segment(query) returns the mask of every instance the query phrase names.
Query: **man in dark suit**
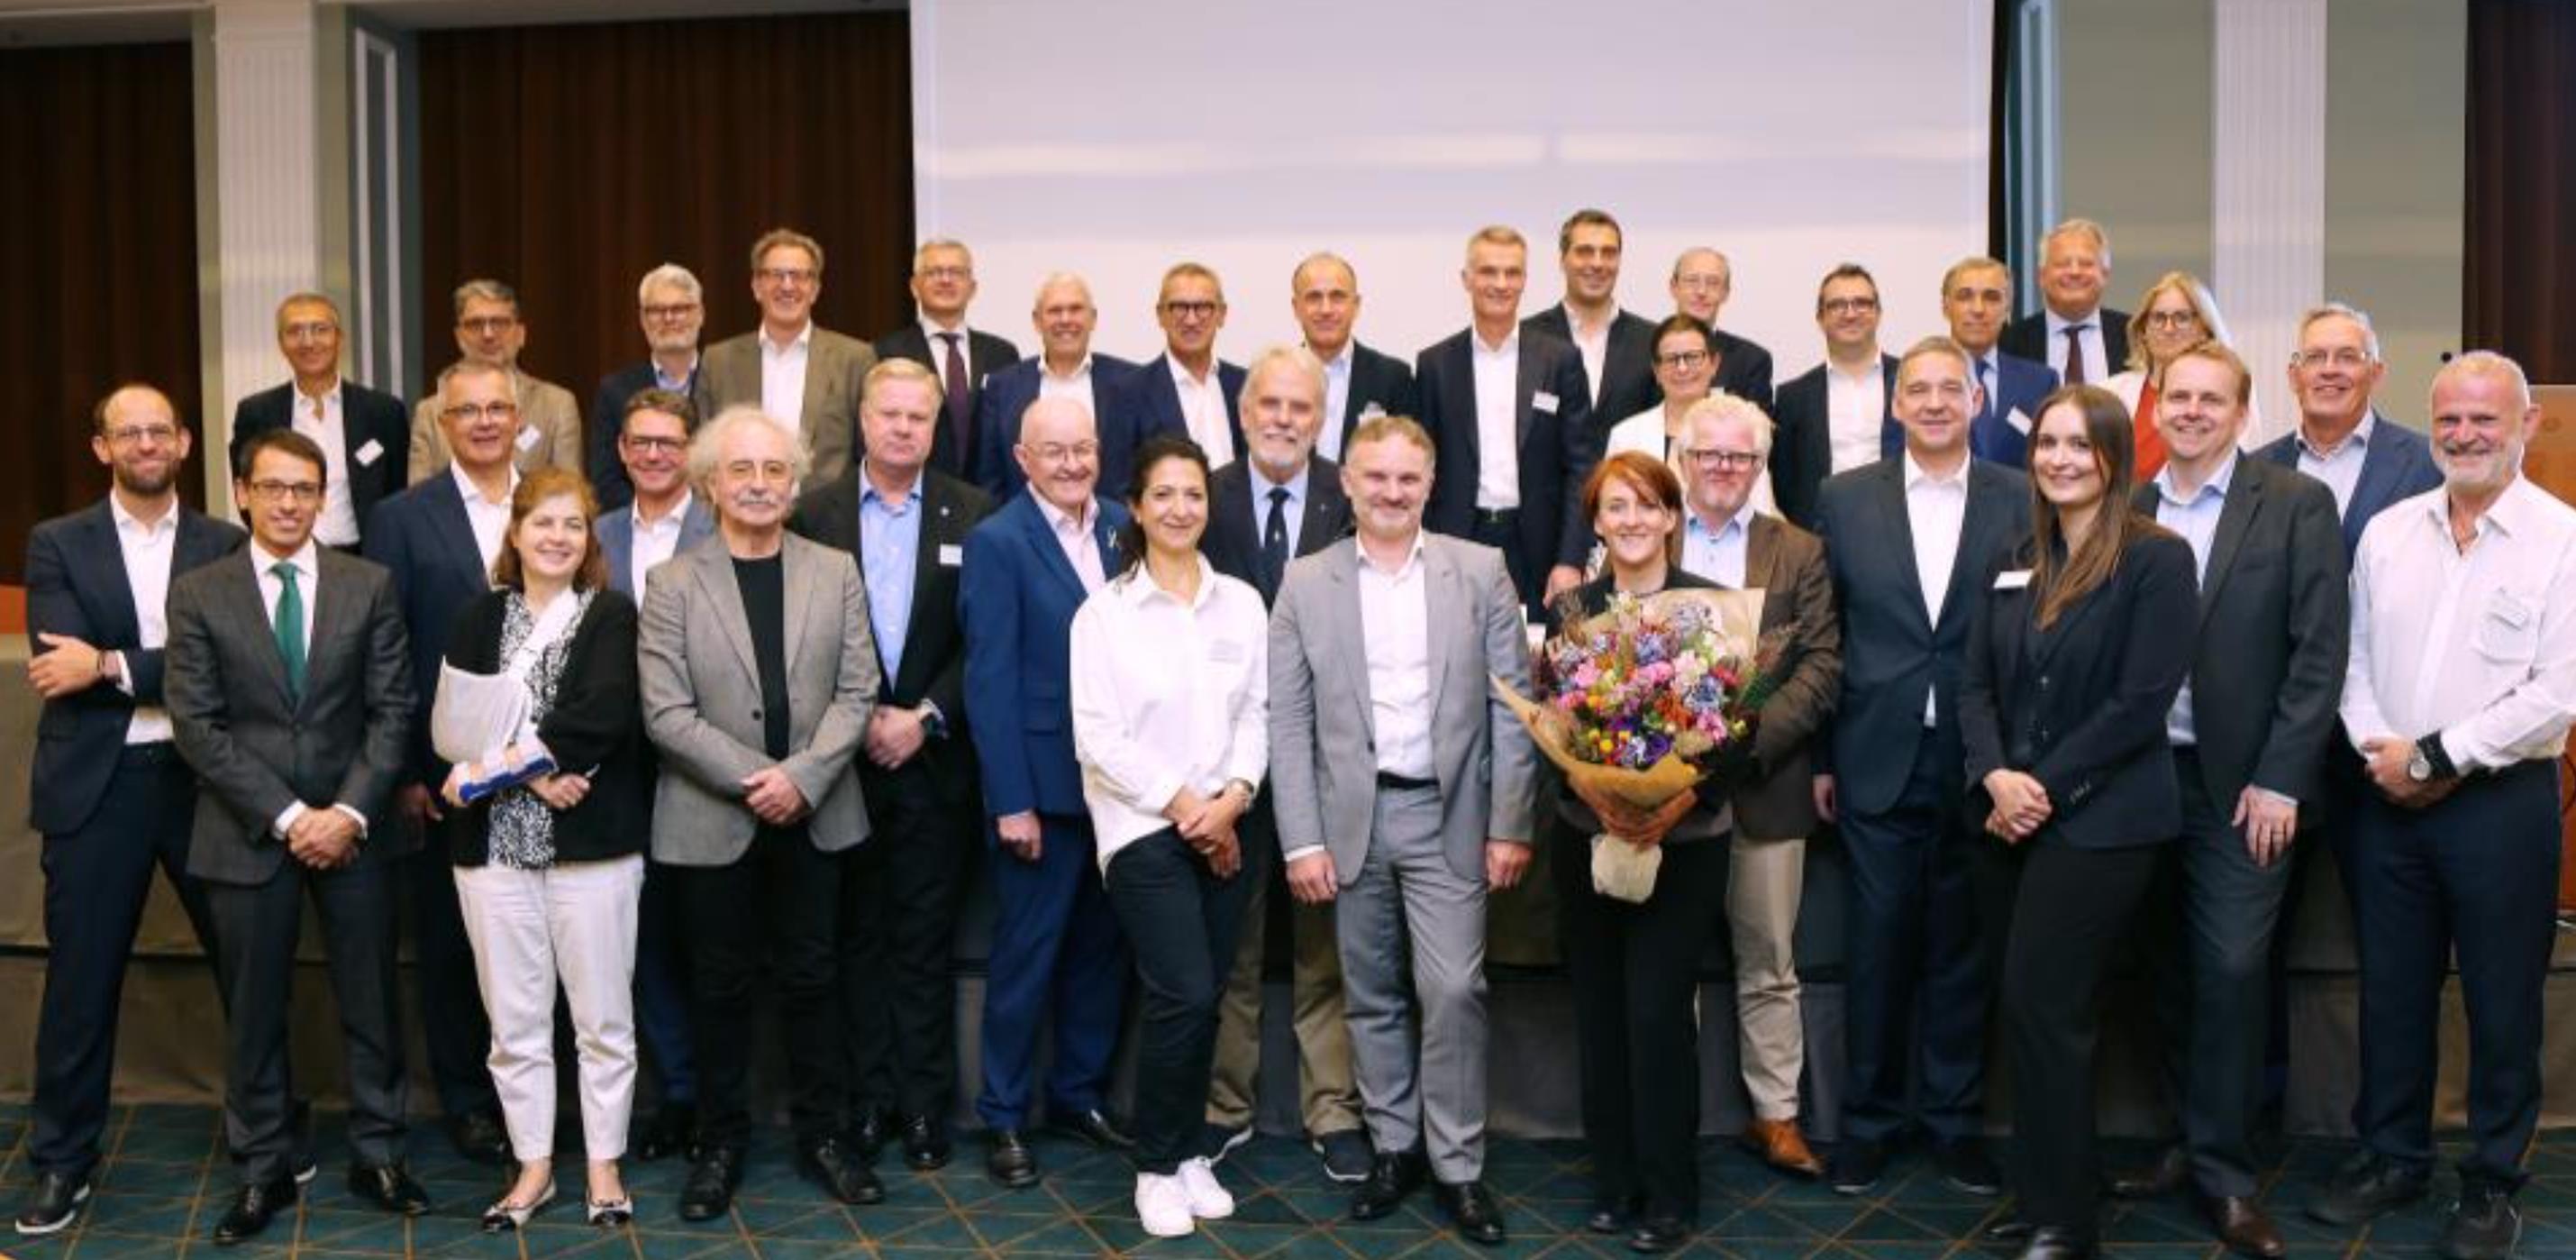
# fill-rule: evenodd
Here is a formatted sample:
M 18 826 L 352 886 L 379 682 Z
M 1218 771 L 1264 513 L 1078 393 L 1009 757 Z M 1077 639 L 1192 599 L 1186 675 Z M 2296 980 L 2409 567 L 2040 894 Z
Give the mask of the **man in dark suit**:
M 1412 415 L 1415 407 L 1413 370 L 1409 364 L 1356 342 L 1354 331 L 1362 303 L 1354 269 L 1343 257 L 1320 251 L 1302 260 L 1292 275 L 1292 311 L 1308 349 L 1325 365 L 1326 404 L 1315 444 L 1315 451 L 1327 459 L 1337 459 L 1351 431 L 1373 414 Z
M 441 373 L 436 422 L 451 460 L 425 480 L 380 505 L 368 523 L 366 557 L 390 571 L 410 642 L 412 678 L 429 680 L 411 724 L 410 752 L 394 797 L 401 818 L 424 831 L 444 815 L 436 795 L 450 768 L 430 747 L 430 710 L 448 636 L 458 609 L 489 589 L 493 564 L 502 548 L 518 473 L 512 458 L 524 417 L 515 404 L 512 373 L 468 360 Z M 469 1158 L 496 1163 L 507 1157 L 507 1141 L 488 1067 L 489 1031 L 447 855 L 433 846 L 413 860 L 404 876 L 414 911 L 416 977 L 432 1076 L 451 1141 Z
M 1101 455 L 1090 416 L 1077 399 L 1053 397 L 1030 403 L 1015 450 L 1028 489 L 1013 494 L 967 536 L 960 605 L 966 635 L 965 681 L 968 725 L 980 763 L 997 913 L 991 940 L 982 1029 L 983 1086 L 975 1107 L 988 1129 L 987 1171 L 1001 1185 L 1016 1189 L 1036 1185 L 1040 1168 L 1026 1137 L 1040 1032 L 1051 1021 L 1054 1035 L 1046 1101 L 1052 1121 L 1099 1147 L 1131 1146 L 1104 1114 L 1109 1063 L 1122 1021 L 1128 954 L 1102 882 L 1071 736 L 1069 637 L 1074 612 L 1117 564 L 1112 532 L 1126 517 L 1122 508 L 1095 494 Z
M 319 293 L 298 293 L 282 302 L 276 317 L 279 346 L 293 373 L 293 381 L 246 397 L 235 407 L 229 451 L 236 459 L 252 436 L 285 426 L 313 438 L 329 460 L 325 499 L 316 526 L 316 538 L 324 545 L 351 551 L 361 545 L 363 524 L 378 502 L 400 491 L 406 483 L 405 455 L 410 437 L 407 410 L 399 399 L 346 380 L 340 375 L 341 323 L 336 303 Z
M 170 717 L 162 704 L 167 594 L 172 578 L 239 550 L 243 532 L 180 504 L 175 484 L 193 443 L 166 396 L 148 386 L 130 385 L 112 393 L 96 408 L 92 452 L 111 471 L 111 493 L 98 505 L 39 524 L 29 537 L 27 563 L 28 680 L 44 702 L 31 764 L 29 825 L 43 836 L 46 978 L 35 1024 L 36 1052 L 28 1158 L 35 1180 L 15 1225 L 20 1235 L 49 1235 L 69 1225 L 89 1195 L 109 1106 L 119 994 L 156 865 L 171 884 L 208 954 L 215 949 L 201 888 L 185 869 L 196 782 L 173 748 Z
M 1955 710 L 1971 607 L 1990 564 L 2029 535 L 2029 487 L 2023 475 L 1970 457 L 1966 435 L 1978 403 L 1968 355 L 1952 341 L 1936 337 L 1916 343 L 1899 362 L 1894 408 L 1907 436 L 1900 455 L 1828 479 L 1817 498 L 1816 531 L 1824 540 L 1843 627 L 1843 674 L 1826 772 L 1817 778 L 1819 814 L 1841 824 L 1853 885 L 1845 960 L 1849 1084 L 1828 1180 L 1839 1193 L 1862 1194 L 1878 1183 L 1893 1144 L 1916 1119 L 1931 1133 L 1934 1164 L 1951 1185 L 1979 1196 L 1998 1193 L 2001 1180 L 1982 1142 L 1985 1035 L 2006 904 L 2001 853 L 1962 812 L 1964 751 Z
M 1332 1180 L 1352 1184 L 1367 1177 L 1372 1163 L 1353 1066 L 1331 906 L 1295 904 L 1287 897 L 1283 870 L 1272 870 L 1254 889 L 1243 915 L 1247 925 L 1222 996 L 1202 1155 L 1216 1162 L 1252 1135 L 1261 1044 L 1262 975 L 1271 905 L 1283 906 L 1291 969 L 1292 1023 L 1297 1042 L 1300 1109 L 1308 1137 Z M 1252 585 L 1268 603 L 1274 601 L 1290 560 L 1324 549 L 1350 531 L 1353 518 L 1337 464 L 1314 454 L 1314 441 L 1328 414 L 1324 365 L 1307 350 L 1275 346 L 1252 361 L 1243 410 L 1250 418 L 1247 457 L 1215 472 L 1203 549 L 1216 570 Z M 1266 788 L 1240 823 L 1247 846 L 1275 846 L 1274 806 Z
M 1078 275 L 1058 272 L 1040 283 L 1031 316 L 1042 345 L 1040 354 L 987 375 L 976 400 L 976 438 L 972 480 L 998 504 L 1014 497 L 1027 482 L 1016 454 L 1024 412 L 1040 398 L 1070 398 L 1092 416 L 1098 450 L 1094 462 L 1099 484 L 1123 486 L 1132 471 L 1133 453 L 1156 431 L 1143 429 L 1131 413 L 1126 395 L 1128 377 L 1138 370 L 1137 364 L 1090 349 L 1098 315 L 1086 282 Z
M 754 406 L 788 426 L 813 456 L 812 477 L 819 482 L 837 478 L 855 458 L 856 416 L 861 380 L 876 358 L 868 344 L 819 325 L 812 315 L 823 287 L 825 256 L 821 243 L 792 229 L 778 228 L 763 234 L 751 251 L 752 291 L 761 313 L 759 326 L 709 347 L 704 368 L 705 408 L 716 411 L 738 405 Z
M 1173 265 L 1163 276 L 1155 311 L 1168 343 L 1165 353 L 1146 363 L 1130 378 L 1130 405 L 1142 430 L 1177 432 L 1199 444 L 1213 466 L 1223 466 L 1239 457 L 1244 445 L 1239 403 L 1244 381 L 1244 368 L 1217 360 L 1213 345 L 1227 313 L 1220 280 L 1212 270 L 1191 261 Z M 1112 497 L 1125 496 L 1129 487 L 1124 480 L 1103 482 Z
M 2000 343 L 2005 353 L 2045 364 L 2066 384 L 2102 383 L 2129 365 L 2128 313 L 2101 305 L 2112 268 L 2111 251 L 2103 228 L 2091 220 L 2073 217 L 2057 225 L 2042 239 L 2041 285 L 2044 309 L 2018 319 L 2005 332 Z
M 1982 402 L 1969 430 L 1972 456 L 2018 469 L 2026 467 L 2028 432 L 2042 401 L 2058 384 L 2054 373 L 2041 364 L 1998 351 L 1997 343 L 2010 303 L 2011 279 L 2009 269 L 1995 259 L 1980 256 L 1961 260 L 1949 269 L 1942 282 L 1941 305 L 1953 339 L 1970 354 Z M 1882 450 L 1892 456 L 1904 445 L 1901 427 L 1891 418 L 1883 428 Z
M 971 476 L 977 458 L 975 405 L 986 377 L 1020 360 L 1017 346 L 1003 337 L 966 326 L 967 308 L 977 291 L 971 253 L 961 241 L 937 239 L 924 242 L 916 251 L 909 287 L 919 309 L 917 319 L 876 339 L 873 348 L 878 360 L 905 359 L 929 367 L 942 384 L 942 408 L 932 443 L 929 467 L 960 480 Z
M 803 496 L 789 525 L 792 532 L 854 555 L 865 589 L 882 682 L 856 765 L 876 842 L 860 847 L 845 872 L 841 913 L 843 1014 L 849 1032 L 858 1145 L 870 1153 L 899 1131 L 907 1165 L 924 1172 L 946 1165 L 951 1150 L 947 1121 L 955 1086 L 953 943 L 959 906 L 977 839 L 974 752 L 965 732 L 964 637 L 958 617 L 958 583 L 966 535 L 991 509 L 978 489 L 929 466 L 943 407 L 942 378 L 916 360 L 889 358 L 872 369 L 863 387 L 861 463 L 841 480 Z
M 638 286 L 639 322 L 649 348 L 648 360 L 618 370 L 601 379 L 590 413 L 585 466 L 602 512 L 624 507 L 636 494 L 625 470 L 620 444 L 628 401 L 639 392 L 652 388 L 675 393 L 699 405 L 699 338 L 704 319 L 703 288 L 692 272 L 674 263 L 662 263 L 644 276 Z
M 1717 319 L 1731 292 L 1731 263 L 1724 253 L 1704 246 L 1684 250 L 1676 259 L 1668 284 L 1677 312 L 1692 315 L 1710 328 L 1711 348 L 1719 355 L 1719 367 L 1711 388 L 1746 398 L 1770 413 L 1774 402 L 1774 364 L 1770 352 L 1758 343 L 1718 328 Z
M 244 1242 L 294 1203 L 287 1038 L 299 928 L 308 896 L 320 913 L 350 1077 L 350 1192 L 384 1209 L 412 1216 L 428 1211 L 428 1197 L 404 1169 L 406 1087 L 396 999 L 398 981 L 391 865 L 419 845 L 419 835 L 396 824 L 389 797 L 403 766 L 405 731 L 416 700 L 396 592 L 382 568 L 315 545 L 310 534 L 323 496 L 327 464 L 317 444 L 292 430 L 271 430 L 246 444 L 234 492 L 248 506 L 253 542 L 244 552 L 172 579 L 164 693 L 179 751 L 206 788 L 197 798 L 188 870 L 204 881 L 226 1007 L 226 1137 L 242 1179 L 232 1204 L 212 1231 L 219 1246 Z
M 1520 325 L 1517 312 L 1526 281 L 1526 242 L 1510 227 L 1490 226 L 1470 237 L 1460 279 L 1471 300 L 1472 325 L 1419 353 L 1415 374 L 1420 421 L 1440 452 L 1424 517 L 1424 528 L 1494 546 L 1503 553 L 1516 590 L 1533 616 L 1559 593 L 1578 584 L 1592 541 L 1588 523 L 1580 519 L 1582 486 L 1601 455 L 1607 429 L 1592 423 L 1591 392 L 1581 355 L 1571 342 Z
M 2150 913 L 2164 947 L 2153 950 L 2167 1043 L 2167 1079 L 2185 1139 L 2145 1176 L 2114 1179 L 2118 1193 L 2157 1193 L 2189 1181 L 2195 1202 L 2230 1249 L 2252 1257 L 2279 1257 L 2286 1243 L 2258 1203 L 2250 1130 L 2259 1105 L 2271 939 L 2292 871 L 2289 854 L 2300 814 L 2316 808 L 2347 657 L 2350 602 L 2331 495 L 2321 483 L 2237 451 L 2251 397 L 2251 376 L 2240 359 L 2221 343 L 2206 342 L 2166 364 L 2156 420 L 2169 458 L 2152 482 L 2135 488 L 2133 505 L 2191 543 L 2200 571 L 2194 664 L 2166 722 L 2182 804 L 2178 873 Z
M 1808 529 L 1815 529 L 1819 487 L 1828 478 L 1884 458 L 1883 434 L 1886 418 L 1894 414 L 1892 403 L 1898 361 L 1881 350 L 1878 338 L 1882 306 L 1873 276 L 1858 264 L 1844 262 L 1828 272 L 1819 285 L 1816 318 L 1825 339 L 1826 359 L 1816 367 L 1778 388 L 1774 413 L 1778 428 L 1771 465 L 1775 500 L 1785 518 Z
M 1566 280 L 1563 302 L 1529 317 L 1523 326 L 1571 343 L 1579 350 L 1592 391 L 1591 412 L 1603 432 L 1663 400 L 1653 374 L 1655 321 L 1619 309 L 1615 298 L 1623 250 L 1623 234 L 1615 219 L 1604 211 L 1588 208 L 1576 211 L 1560 228 L 1560 269 Z

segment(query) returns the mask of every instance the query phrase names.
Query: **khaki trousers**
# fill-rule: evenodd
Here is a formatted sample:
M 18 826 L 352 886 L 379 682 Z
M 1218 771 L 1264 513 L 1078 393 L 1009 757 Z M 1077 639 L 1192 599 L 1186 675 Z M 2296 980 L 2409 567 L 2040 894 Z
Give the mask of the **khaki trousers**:
M 1727 909 L 1734 955 L 1742 1073 L 1755 1115 L 1764 1120 L 1792 1119 L 1799 1113 L 1798 1089 L 1803 1060 L 1803 1029 L 1792 943 L 1801 905 L 1805 838 L 1755 839 L 1738 836 L 1731 843 Z
M 1298 1050 L 1301 1116 L 1310 1137 L 1359 1128 L 1363 1122 L 1345 1013 L 1342 975 L 1332 906 L 1292 906 L 1292 1018 Z M 1242 921 L 1239 944 L 1221 1001 L 1214 1062 L 1205 1111 L 1206 1121 L 1229 1128 L 1245 1127 L 1254 1121 L 1256 1072 L 1259 1065 L 1262 986 L 1267 896 L 1287 894 L 1275 875 L 1256 885 Z

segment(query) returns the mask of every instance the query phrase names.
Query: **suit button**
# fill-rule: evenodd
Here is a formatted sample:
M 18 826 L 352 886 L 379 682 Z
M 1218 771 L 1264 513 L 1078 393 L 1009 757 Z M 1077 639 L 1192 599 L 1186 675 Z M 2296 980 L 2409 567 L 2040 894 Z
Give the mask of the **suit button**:
M 756 720 L 762 719 L 763 715 L 762 710 L 754 709 L 751 714 L 752 718 Z
M 2050 685 L 2050 680 L 2048 676 L 2042 675 L 2038 680 L 2037 686 L 2043 691 L 2048 689 Z

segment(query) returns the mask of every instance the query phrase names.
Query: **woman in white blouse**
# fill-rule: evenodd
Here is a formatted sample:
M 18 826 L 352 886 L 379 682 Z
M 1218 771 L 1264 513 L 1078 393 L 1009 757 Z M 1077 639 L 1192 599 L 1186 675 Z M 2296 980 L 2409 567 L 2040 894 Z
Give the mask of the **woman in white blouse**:
M 1218 574 L 1198 550 L 1208 515 L 1209 467 L 1203 450 L 1186 439 L 1167 436 L 1140 449 L 1119 546 L 1128 567 L 1087 599 L 1071 625 L 1070 650 L 1073 733 L 1108 896 L 1134 951 L 1142 992 L 1135 1112 L 1136 1209 L 1148 1234 L 1171 1237 L 1193 1232 L 1194 1220 L 1226 1217 L 1234 1206 L 1207 1159 L 1192 1151 L 1212 1070 L 1218 1008 L 1250 891 L 1265 872 L 1235 831 L 1266 769 L 1267 619 L 1260 596 L 1246 583 Z
M 1667 463 L 1687 485 L 1689 474 L 1673 457 L 1673 448 L 1692 406 L 1710 396 L 1721 361 L 1708 325 L 1688 314 L 1674 314 L 1656 326 L 1652 343 L 1652 371 L 1663 396 L 1660 403 L 1621 420 L 1609 431 L 1603 456 L 1634 450 Z M 1767 468 L 1754 487 L 1752 502 L 1758 510 L 1777 514 Z

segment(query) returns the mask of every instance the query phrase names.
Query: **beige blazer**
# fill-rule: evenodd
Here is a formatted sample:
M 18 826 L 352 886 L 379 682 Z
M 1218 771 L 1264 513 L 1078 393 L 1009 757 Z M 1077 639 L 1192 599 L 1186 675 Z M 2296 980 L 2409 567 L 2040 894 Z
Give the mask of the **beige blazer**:
M 813 488 L 833 483 L 849 468 L 859 447 L 857 418 L 864 377 L 877 361 L 874 352 L 864 343 L 816 325 L 812 328 L 801 415 L 777 417 L 797 425 L 812 457 L 812 470 L 802 483 Z M 736 404 L 758 406 L 762 403 L 761 349 L 757 330 L 720 341 L 705 352 L 700 376 L 710 405 L 716 412 Z
M 524 474 L 550 465 L 580 472 L 584 469 L 581 419 L 573 395 L 564 388 L 514 369 L 516 393 L 522 412 L 522 439 L 514 464 Z M 438 420 L 439 400 L 435 393 L 415 404 L 412 416 L 407 466 L 409 484 L 417 484 L 448 465 L 452 456 Z

